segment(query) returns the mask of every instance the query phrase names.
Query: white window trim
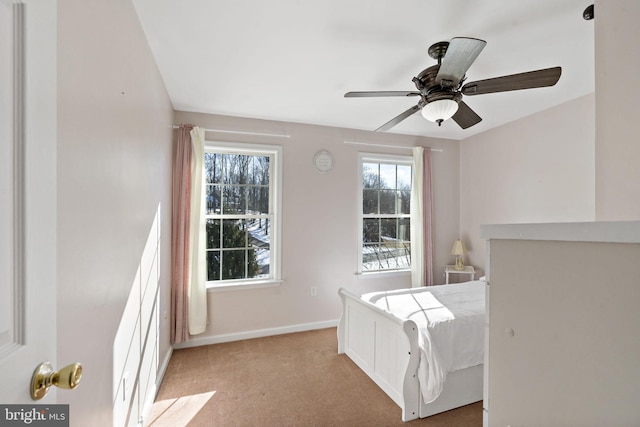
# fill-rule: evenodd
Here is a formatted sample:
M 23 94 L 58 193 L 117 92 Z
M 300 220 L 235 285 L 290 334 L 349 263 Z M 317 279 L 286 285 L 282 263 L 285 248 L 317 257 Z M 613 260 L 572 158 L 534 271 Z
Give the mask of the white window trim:
M 360 272 L 355 274 L 358 280 L 374 279 L 379 279 L 383 277 L 391 278 L 400 277 L 405 277 L 411 275 L 411 269 L 401 269 L 397 270 L 386 271 L 382 271 Z
M 282 188 L 283 166 L 283 146 L 246 143 L 238 143 L 222 141 L 205 140 L 205 152 L 213 151 L 234 154 L 268 154 L 273 156 L 270 174 L 273 180 L 273 185 L 270 189 L 270 204 L 273 211 L 274 219 L 271 231 L 270 258 L 270 278 L 206 281 L 207 292 L 214 292 L 236 290 L 244 290 L 278 286 L 283 282 L 281 277 L 282 229 Z
M 388 276 L 406 275 L 411 273 L 411 268 L 403 269 L 383 271 L 362 271 L 362 264 L 363 217 L 362 211 L 363 199 L 362 176 L 362 165 L 366 162 L 373 162 L 378 163 L 391 162 L 399 164 L 405 164 L 414 167 L 413 157 L 409 155 L 398 155 L 360 152 L 358 154 L 357 175 L 358 179 L 357 188 L 357 201 L 358 223 L 357 243 L 358 253 L 356 271 L 357 278 L 380 278 L 381 275 Z

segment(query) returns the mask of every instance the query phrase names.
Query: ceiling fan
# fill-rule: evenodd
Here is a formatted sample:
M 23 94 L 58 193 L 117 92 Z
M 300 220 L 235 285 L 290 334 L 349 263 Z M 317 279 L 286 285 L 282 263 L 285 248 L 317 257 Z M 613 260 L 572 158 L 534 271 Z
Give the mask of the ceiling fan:
M 485 46 L 487 41 L 474 38 L 457 37 L 448 42 L 444 41 L 433 44 L 428 51 L 429 57 L 436 59 L 438 63 L 425 69 L 412 79 L 418 91 L 387 91 L 347 92 L 343 97 L 411 97 L 416 96 L 420 97 L 418 104 L 408 109 L 380 127 L 375 131 L 387 131 L 420 110 L 426 119 L 440 124 L 451 117 L 463 130 L 483 120 L 461 99 L 466 96 L 552 86 L 556 84 L 561 74 L 561 66 L 465 83 L 465 74 Z

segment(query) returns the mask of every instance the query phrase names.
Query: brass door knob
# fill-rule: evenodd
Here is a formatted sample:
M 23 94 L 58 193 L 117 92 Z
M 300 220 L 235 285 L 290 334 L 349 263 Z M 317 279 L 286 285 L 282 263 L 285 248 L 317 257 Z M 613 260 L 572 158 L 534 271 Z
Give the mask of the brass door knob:
M 73 389 L 77 387 L 81 379 L 82 373 L 82 365 L 78 363 L 71 364 L 54 373 L 51 363 L 47 362 L 43 362 L 37 367 L 32 376 L 30 392 L 33 400 L 40 400 L 47 394 L 52 384 L 60 388 L 69 389 Z

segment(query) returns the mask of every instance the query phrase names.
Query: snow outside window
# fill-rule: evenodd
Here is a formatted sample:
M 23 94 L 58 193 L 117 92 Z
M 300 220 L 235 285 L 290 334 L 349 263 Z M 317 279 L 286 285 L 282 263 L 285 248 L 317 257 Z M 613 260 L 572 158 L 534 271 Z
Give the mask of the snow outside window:
M 412 158 L 408 156 L 375 155 L 361 154 L 359 159 L 360 179 L 360 218 L 359 273 L 366 273 L 411 270 L 410 220 L 410 205 L 412 170 Z
M 205 150 L 204 172 L 205 196 L 207 287 L 251 285 L 280 281 L 279 252 L 280 221 L 279 217 L 281 147 L 254 145 L 207 142 Z

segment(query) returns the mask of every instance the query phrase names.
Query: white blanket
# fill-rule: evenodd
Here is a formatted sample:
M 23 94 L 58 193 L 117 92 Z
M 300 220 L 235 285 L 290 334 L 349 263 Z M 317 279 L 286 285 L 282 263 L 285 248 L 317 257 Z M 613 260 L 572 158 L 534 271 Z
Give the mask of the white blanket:
M 399 318 L 413 320 L 419 328 L 420 362 L 418 372 L 420 377 L 421 393 L 426 404 L 436 399 L 442 391 L 447 373 L 484 363 L 485 281 L 474 281 L 462 283 L 364 294 L 361 298 L 372 303 Z

